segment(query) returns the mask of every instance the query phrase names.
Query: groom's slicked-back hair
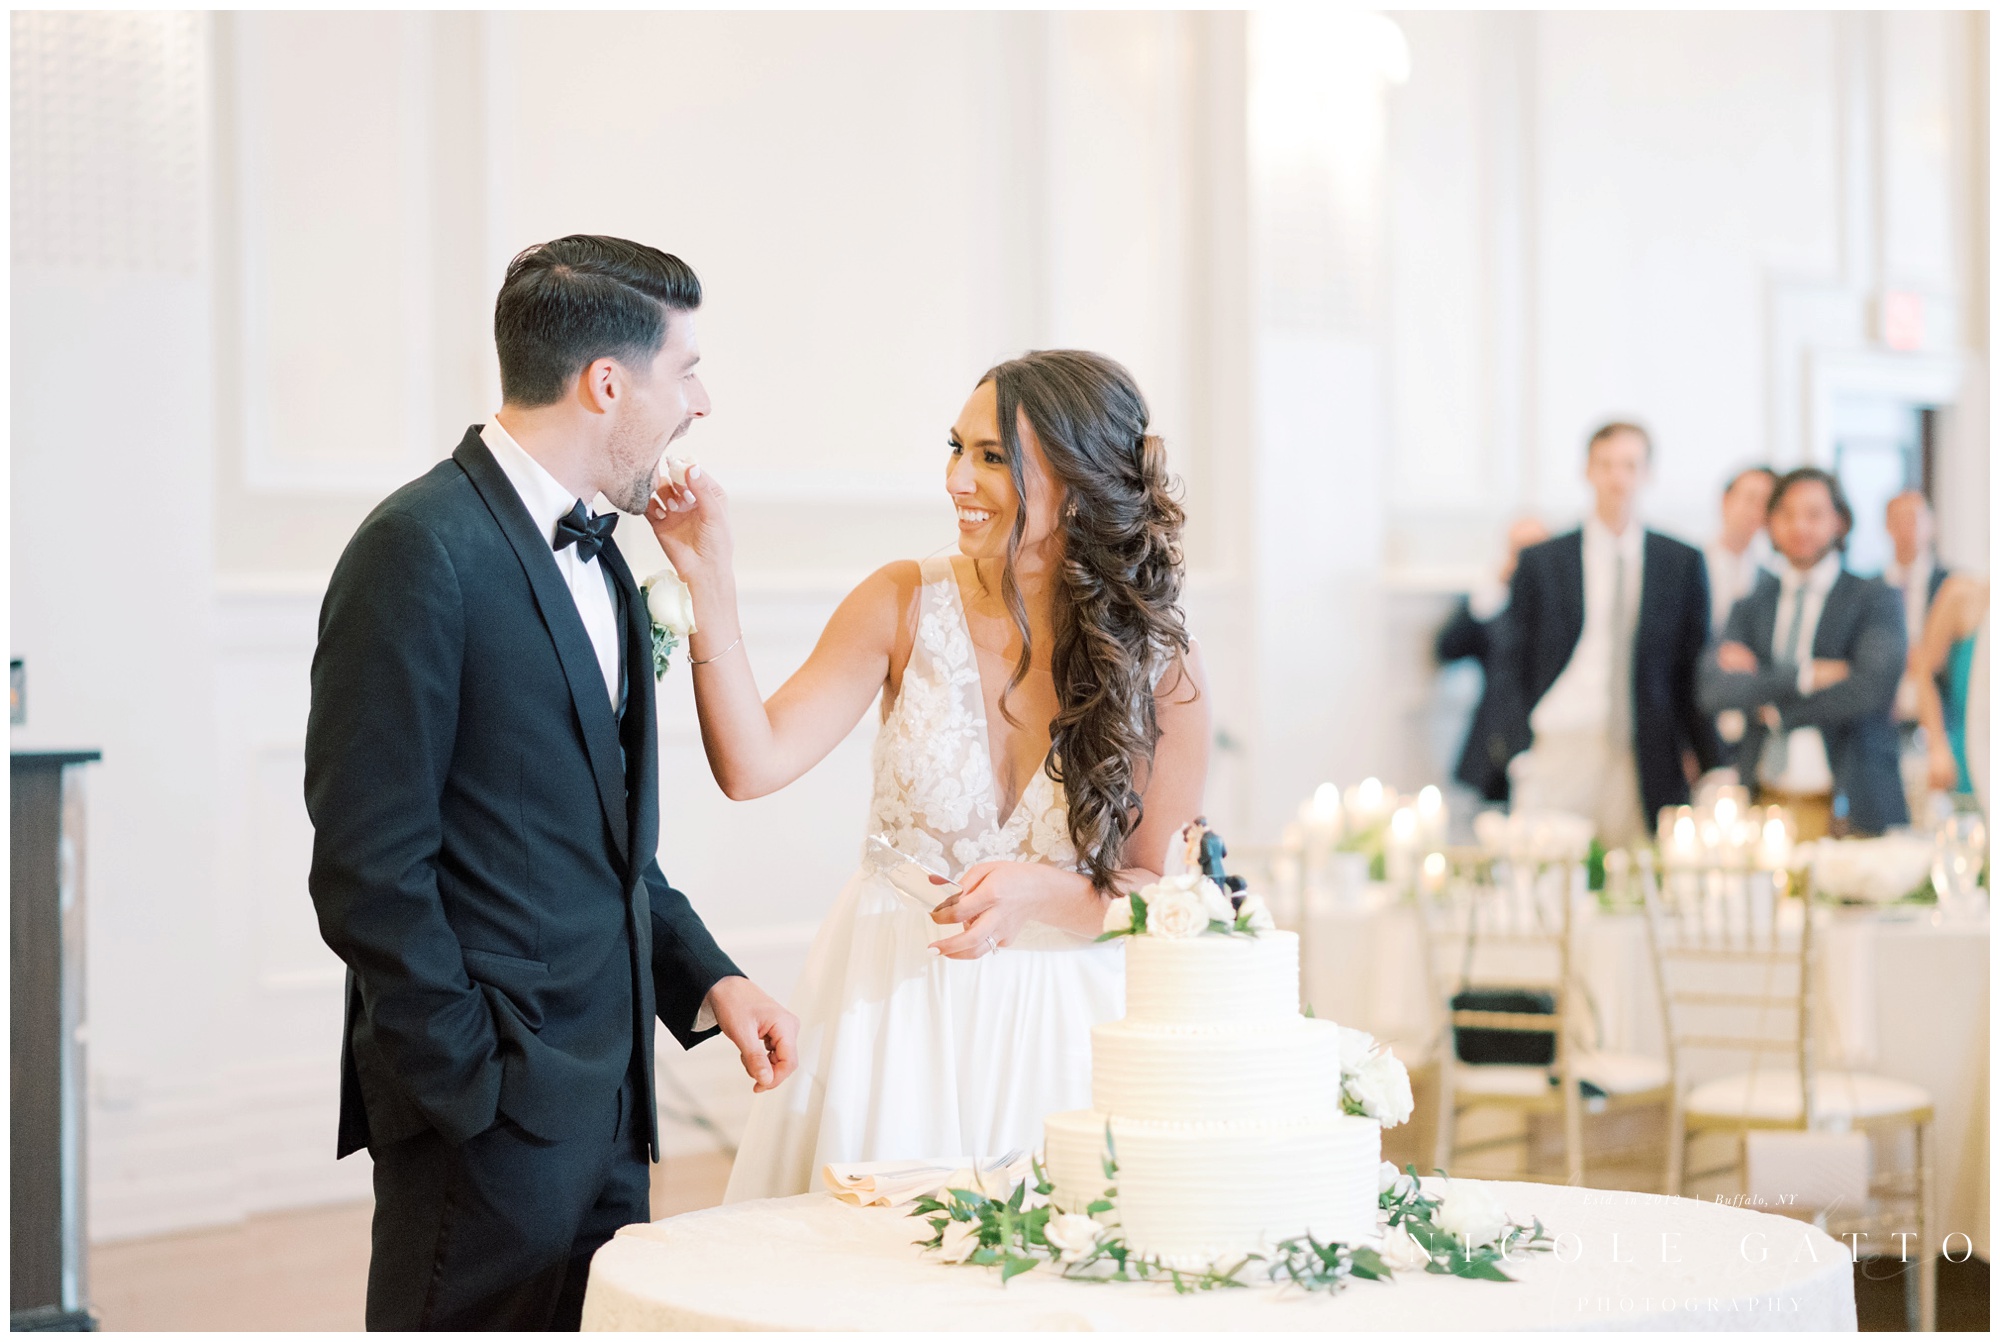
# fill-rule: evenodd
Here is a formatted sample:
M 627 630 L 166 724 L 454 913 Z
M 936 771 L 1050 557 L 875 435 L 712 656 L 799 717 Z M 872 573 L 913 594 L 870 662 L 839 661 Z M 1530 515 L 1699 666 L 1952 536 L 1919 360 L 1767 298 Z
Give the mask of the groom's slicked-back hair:
M 672 313 L 696 310 L 701 303 L 701 284 L 692 268 L 675 256 L 643 244 L 601 235 L 572 235 L 525 249 L 510 262 L 495 307 L 494 330 L 504 402 L 527 406 L 549 405 L 561 399 L 578 373 L 598 358 L 611 357 L 629 364 L 649 363 L 664 343 Z

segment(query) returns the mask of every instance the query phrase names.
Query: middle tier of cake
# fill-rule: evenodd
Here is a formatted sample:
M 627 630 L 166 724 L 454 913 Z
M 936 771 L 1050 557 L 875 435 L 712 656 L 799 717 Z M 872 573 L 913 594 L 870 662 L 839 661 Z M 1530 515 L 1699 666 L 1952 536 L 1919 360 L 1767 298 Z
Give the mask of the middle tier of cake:
M 1339 1029 L 1332 1022 L 1293 1017 L 1233 1028 L 1202 1029 L 1157 1025 L 1128 1018 L 1092 1027 L 1094 1109 L 1123 1118 L 1176 1122 L 1212 1122 L 1251 1117 L 1280 1124 L 1330 1116 L 1340 1112 Z

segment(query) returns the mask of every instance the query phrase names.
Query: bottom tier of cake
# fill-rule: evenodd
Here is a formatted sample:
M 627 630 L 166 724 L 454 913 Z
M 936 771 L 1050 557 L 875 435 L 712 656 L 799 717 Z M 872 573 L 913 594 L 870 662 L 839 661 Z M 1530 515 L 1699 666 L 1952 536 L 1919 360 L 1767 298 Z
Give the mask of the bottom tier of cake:
M 1137 1253 L 1181 1270 L 1228 1264 L 1250 1252 L 1263 1252 L 1279 1241 L 1311 1233 L 1320 1240 L 1351 1243 L 1376 1240 L 1381 1139 L 1379 1123 L 1346 1114 L 1296 1123 L 1222 1122 L 1192 1124 L 1113 1119 L 1107 1122 L 1116 1147 L 1116 1216 L 1126 1243 Z M 1079 1211 L 1104 1193 L 1107 1118 L 1097 1111 L 1071 1111 L 1045 1119 L 1045 1161 L 1058 1207 Z

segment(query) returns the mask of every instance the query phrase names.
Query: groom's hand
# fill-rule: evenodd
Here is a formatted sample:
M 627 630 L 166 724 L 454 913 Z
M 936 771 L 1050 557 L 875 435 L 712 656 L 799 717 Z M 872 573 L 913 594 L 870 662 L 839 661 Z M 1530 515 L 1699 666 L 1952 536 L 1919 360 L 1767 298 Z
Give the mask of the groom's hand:
M 770 1090 L 784 1081 L 796 1067 L 795 1043 L 798 1027 L 797 1018 L 745 977 L 732 976 L 719 980 L 710 990 L 706 1001 L 722 1032 L 738 1047 L 746 1073 L 754 1080 L 756 1093 Z

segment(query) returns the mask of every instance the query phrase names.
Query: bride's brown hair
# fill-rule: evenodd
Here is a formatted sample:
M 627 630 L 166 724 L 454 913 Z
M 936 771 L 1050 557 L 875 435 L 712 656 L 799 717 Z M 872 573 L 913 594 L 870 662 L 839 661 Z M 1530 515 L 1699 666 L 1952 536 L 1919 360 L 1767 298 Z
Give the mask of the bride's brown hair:
M 1114 360 L 1086 351 L 1048 349 L 998 364 L 980 380 L 995 385 L 999 430 L 1018 499 L 1001 582 L 1001 597 L 1021 636 L 1021 653 L 1000 702 L 1005 716 L 1007 695 L 1024 680 L 1032 664 L 1031 634 L 1014 566 L 1026 527 L 1026 486 L 1016 413 L 1025 415 L 1064 494 L 1057 529 L 1061 545 L 1054 586 L 1051 664 L 1058 705 L 1046 771 L 1065 788 L 1070 837 L 1095 888 L 1107 891 L 1124 863 L 1124 845 L 1142 817 L 1142 792 L 1160 734 L 1154 699 L 1154 672 L 1165 663 L 1177 665 L 1190 645 L 1178 603 L 1183 580 L 1181 538 L 1184 515 L 1160 438 L 1148 432 L 1149 409 L 1131 374 Z

